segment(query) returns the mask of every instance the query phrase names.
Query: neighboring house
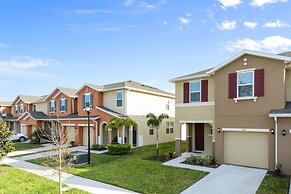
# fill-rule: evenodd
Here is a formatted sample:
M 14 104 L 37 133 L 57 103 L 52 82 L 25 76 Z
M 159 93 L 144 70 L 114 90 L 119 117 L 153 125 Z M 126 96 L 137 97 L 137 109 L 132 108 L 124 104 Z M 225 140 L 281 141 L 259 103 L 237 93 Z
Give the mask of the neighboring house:
M 85 84 L 78 90 L 67 88 L 58 87 L 52 93 L 47 96 L 38 97 L 29 103 L 21 98 L 17 98 L 12 105 L 15 107 L 15 114 L 11 121 L 19 124 L 23 132 L 30 135 L 33 130 L 40 129 L 49 129 L 51 121 L 58 121 L 63 125 L 67 138 L 68 143 L 74 140 L 77 145 L 87 145 L 88 139 L 88 126 L 87 113 L 83 110 L 88 103 L 93 108 L 90 114 L 91 144 L 101 144 L 106 145 L 113 142 L 123 143 L 127 143 L 133 146 L 140 146 L 154 144 L 156 140 L 155 131 L 147 126 L 147 120 L 145 115 L 152 112 L 157 115 L 163 113 L 169 114 L 170 118 L 163 121 L 160 130 L 159 136 L 160 142 L 164 142 L 173 141 L 175 136 L 174 123 L 174 112 L 175 96 L 171 93 L 133 81 L 127 81 L 118 83 L 103 85 Z M 119 129 L 106 129 L 106 126 L 112 117 L 127 118 L 131 118 L 137 122 L 137 126 L 126 127 Z M 19 115 L 19 100 L 24 108 Z
M 218 163 L 224 163 L 269 169 L 274 171 L 276 164 L 282 164 L 283 173 L 291 175 L 291 158 L 289 153 L 291 145 L 291 107 L 289 101 L 291 101 L 291 58 L 288 52 L 278 55 L 245 50 L 218 66 L 213 68 L 172 79 L 176 86 L 176 108 L 175 127 L 178 131 L 182 124 L 186 124 L 187 132 L 187 152 L 199 152 L 209 155 L 214 155 Z M 181 155 L 181 133 L 176 132 L 176 153 Z
M 10 116 L 8 115 L 12 116 L 11 113 L 12 102 L 0 102 L 0 122 L 3 122 L 7 116 Z M 8 125 L 9 128 L 9 122 L 6 122 Z

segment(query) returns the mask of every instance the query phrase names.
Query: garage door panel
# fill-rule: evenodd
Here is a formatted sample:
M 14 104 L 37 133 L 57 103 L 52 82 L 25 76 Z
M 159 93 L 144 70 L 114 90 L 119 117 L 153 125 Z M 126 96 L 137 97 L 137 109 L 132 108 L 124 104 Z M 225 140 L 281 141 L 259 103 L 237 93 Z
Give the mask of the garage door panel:
M 70 143 L 71 141 L 75 141 L 75 127 L 68 127 L 67 130 L 67 142 Z
M 226 163 L 240 165 L 249 166 L 253 167 L 268 168 L 268 133 L 244 132 L 224 132 L 224 162 Z

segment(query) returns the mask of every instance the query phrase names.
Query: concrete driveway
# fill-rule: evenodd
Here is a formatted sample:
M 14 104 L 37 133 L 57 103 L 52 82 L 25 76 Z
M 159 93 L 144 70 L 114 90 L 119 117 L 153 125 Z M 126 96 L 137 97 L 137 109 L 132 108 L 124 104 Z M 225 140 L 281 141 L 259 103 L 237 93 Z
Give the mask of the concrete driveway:
M 199 181 L 182 192 L 182 194 L 193 194 L 197 193 L 202 194 L 200 193 L 207 194 L 255 194 L 268 170 L 250 168 L 237 166 L 227 165 L 221 165 L 221 166 Z

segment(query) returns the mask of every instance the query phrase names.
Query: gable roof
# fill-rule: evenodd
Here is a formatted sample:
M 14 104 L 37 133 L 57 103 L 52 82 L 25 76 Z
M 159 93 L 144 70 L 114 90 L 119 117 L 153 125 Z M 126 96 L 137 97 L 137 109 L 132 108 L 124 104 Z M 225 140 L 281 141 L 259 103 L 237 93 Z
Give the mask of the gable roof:
M 271 59 L 284 61 L 286 63 L 290 63 L 291 61 L 291 53 L 289 52 L 287 52 L 279 54 L 263 53 L 263 52 L 248 50 L 243 50 L 231 58 L 225 61 L 219 65 L 213 68 L 208 69 L 196 72 L 183 76 L 182 76 L 168 80 L 171 82 L 183 81 L 191 79 L 195 79 L 200 78 L 209 77 L 213 75 L 218 71 L 234 61 L 246 54 L 255 56 L 267 58 Z
M 1 103 L 0 101 L 0 106 L 12 106 L 12 102 L 8 102 L 4 101 L 6 102 L 3 101 Z
M 103 92 L 115 90 L 124 89 L 134 89 L 138 91 L 143 91 L 156 94 L 165 95 L 174 98 L 175 96 L 174 94 L 157 88 L 140 83 L 135 81 L 129 80 L 130 81 L 119 82 L 111 84 L 102 85 L 98 85 L 85 83 L 76 93 L 77 94 L 87 86 L 97 91 L 101 91 Z
M 15 100 L 14 100 L 12 104 L 15 104 L 19 99 L 23 101 L 25 103 L 29 103 L 27 104 L 32 103 L 33 103 L 38 101 L 42 99 L 44 97 L 42 96 L 36 96 L 24 95 L 20 95 L 18 96 L 17 96 Z
M 50 97 L 56 92 L 54 91 L 60 91 L 56 94 L 61 93 L 62 93 L 66 95 L 67 96 L 73 98 L 78 96 L 76 94 L 77 90 L 75 89 L 62 87 L 58 87 L 54 89 L 53 92 L 52 92 L 48 95 L 46 96 L 45 100 L 46 100 Z
M 104 106 L 96 106 L 97 109 L 102 111 L 106 113 L 115 117 L 122 118 L 128 118 L 128 116 L 121 114 L 110 109 Z

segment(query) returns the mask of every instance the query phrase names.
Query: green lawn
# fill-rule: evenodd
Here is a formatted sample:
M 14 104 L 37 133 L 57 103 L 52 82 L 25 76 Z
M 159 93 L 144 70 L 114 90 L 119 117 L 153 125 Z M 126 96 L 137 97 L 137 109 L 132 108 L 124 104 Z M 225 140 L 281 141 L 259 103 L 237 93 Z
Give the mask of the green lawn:
M 178 168 L 166 166 L 164 166 L 157 162 L 144 160 L 141 158 L 152 156 L 155 154 L 155 145 L 151 145 L 134 149 L 130 155 L 122 156 L 113 156 L 105 154 L 100 155 L 92 154 L 92 161 L 93 159 L 92 165 L 76 166 L 65 170 L 69 172 L 80 176 L 114 185 L 142 193 L 164 193 L 168 194 L 175 193 L 179 193 L 199 180 L 204 177 L 207 173 L 199 171 Z M 169 142 L 171 143 L 160 144 L 160 153 L 164 153 L 167 154 L 174 149 L 174 142 Z M 39 164 L 43 164 L 46 159 L 40 159 L 36 160 L 32 160 L 31 162 Z M 185 143 L 182 148 L 185 149 Z
M 260 186 L 257 192 L 257 194 L 275 194 L 273 193 L 280 194 L 287 194 L 289 190 L 289 182 L 290 180 L 286 178 L 282 178 L 270 176 L 266 176 Z
M 44 146 L 40 144 L 23 143 L 14 143 L 14 146 L 17 152 L 18 151 L 30 149 L 39 148 Z
M 22 194 L 26 193 L 33 194 L 53 194 L 58 193 L 58 183 L 53 181 L 22 170 L 7 166 L 3 165 L 0 165 L 0 193 L 3 194 Z M 86 194 L 88 193 L 77 189 L 71 189 L 63 193 L 66 194 Z

